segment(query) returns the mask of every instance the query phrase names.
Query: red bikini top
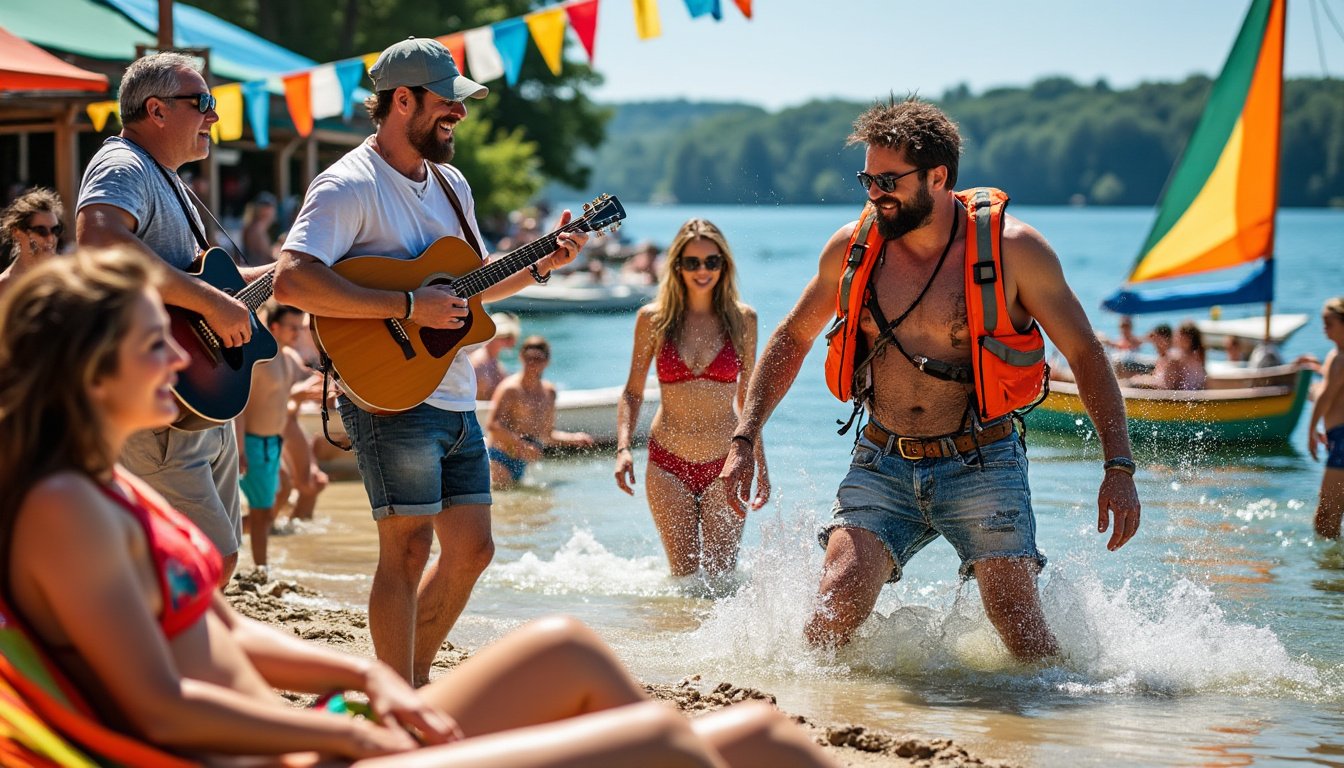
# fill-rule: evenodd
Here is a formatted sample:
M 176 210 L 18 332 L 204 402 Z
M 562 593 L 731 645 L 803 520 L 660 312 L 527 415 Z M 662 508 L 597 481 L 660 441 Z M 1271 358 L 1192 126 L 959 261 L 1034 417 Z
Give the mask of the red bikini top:
M 664 343 L 657 357 L 656 367 L 658 377 L 660 384 L 668 384 L 694 380 L 707 380 L 725 383 L 736 382 L 741 369 L 741 362 L 729 337 L 725 335 L 722 347 L 717 355 L 701 374 L 697 375 L 692 371 L 681 356 L 675 343 L 669 340 Z
M 157 574 L 163 598 L 162 612 L 158 620 L 161 628 L 167 638 L 172 639 L 195 623 L 208 609 L 222 570 L 222 559 L 213 544 L 190 520 L 174 509 L 157 505 L 144 496 L 134 484 L 123 483 L 131 492 L 133 499 L 128 499 L 116 490 L 101 484 L 97 485 L 108 498 L 120 505 L 138 521 L 144 530 Z

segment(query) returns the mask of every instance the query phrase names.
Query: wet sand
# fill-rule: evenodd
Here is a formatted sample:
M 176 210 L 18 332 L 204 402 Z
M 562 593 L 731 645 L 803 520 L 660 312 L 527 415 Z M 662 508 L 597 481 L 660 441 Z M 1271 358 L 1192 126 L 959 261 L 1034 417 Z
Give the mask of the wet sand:
M 263 582 L 246 576 L 236 577 L 224 593 L 236 610 L 246 616 L 288 629 L 307 641 L 323 643 L 352 654 L 374 656 L 365 612 L 351 609 L 314 609 L 286 601 L 283 596 L 294 593 L 317 597 L 317 592 L 288 580 Z M 1005 768 L 1011 764 L 970 754 L 951 740 L 871 730 L 861 725 L 819 723 L 797 715 L 795 719 L 810 731 L 814 737 L 843 766 L 997 766 Z M 758 699 L 775 703 L 775 697 L 770 693 L 725 682 L 706 680 L 697 675 L 673 684 L 644 685 L 652 697 L 671 702 L 691 717 L 745 700 Z M 470 652 L 445 643 L 433 665 L 432 678 L 443 674 L 467 658 Z

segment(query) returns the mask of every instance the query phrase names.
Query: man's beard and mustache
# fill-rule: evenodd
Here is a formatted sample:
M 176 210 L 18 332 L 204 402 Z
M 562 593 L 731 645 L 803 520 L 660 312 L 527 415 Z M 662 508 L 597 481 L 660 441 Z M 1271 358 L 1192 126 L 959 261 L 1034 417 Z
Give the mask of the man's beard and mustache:
M 416 117 L 406 126 L 406 139 L 424 159 L 432 163 L 443 164 L 450 162 L 455 153 L 454 139 L 452 135 L 445 141 L 441 141 L 436 137 L 438 121 L 430 118 L 422 108 L 417 108 Z
M 880 235 L 887 240 L 896 239 L 929 223 L 933 217 L 934 201 L 928 189 L 927 183 L 922 183 L 914 197 L 907 202 L 901 203 L 893 197 L 885 196 L 873 202 L 879 205 L 891 200 L 897 203 L 897 214 L 892 218 L 887 218 L 879 210 L 876 222 Z

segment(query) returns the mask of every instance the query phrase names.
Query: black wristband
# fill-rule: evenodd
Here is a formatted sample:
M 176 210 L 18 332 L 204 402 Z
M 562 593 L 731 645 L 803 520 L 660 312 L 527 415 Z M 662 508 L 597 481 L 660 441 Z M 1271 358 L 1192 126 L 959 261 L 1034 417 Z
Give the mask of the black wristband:
M 405 291 L 406 305 L 406 309 L 404 317 L 401 319 L 410 320 L 413 314 L 414 304 L 414 298 L 413 291 Z
M 754 448 L 754 441 L 750 437 L 743 435 L 738 434 L 734 434 L 731 439 L 734 440 L 739 440 L 745 442 L 749 448 Z
M 528 268 L 535 282 L 543 285 L 549 282 L 551 275 L 549 272 L 544 276 L 541 275 L 535 263 L 528 266 Z
M 1133 476 L 1137 468 L 1136 464 L 1131 458 L 1120 456 L 1106 460 L 1103 464 L 1103 471 L 1117 470 Z

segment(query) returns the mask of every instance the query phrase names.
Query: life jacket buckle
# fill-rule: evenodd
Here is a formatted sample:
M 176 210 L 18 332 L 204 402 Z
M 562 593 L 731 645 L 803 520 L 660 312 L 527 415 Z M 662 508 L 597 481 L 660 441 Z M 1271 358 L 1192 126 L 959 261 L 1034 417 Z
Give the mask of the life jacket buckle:
M 929 358 L 921 355 L 915 355 L 910 358 L 916 365 L 917 369 L 922 372 L 925 372 L 925 365 L 929 362 Z
M 995 282 L 996 278 L 995 266 L 993 261 L 979 261 L 974 264 L 974 280 L 977 285 L 982 285 Z
M 867 245 L 863 243 L 855 243 L 850 249 L 849 254 L 848 265 L 852 267 L 856 266 L 860 264 L 867 249 Z

